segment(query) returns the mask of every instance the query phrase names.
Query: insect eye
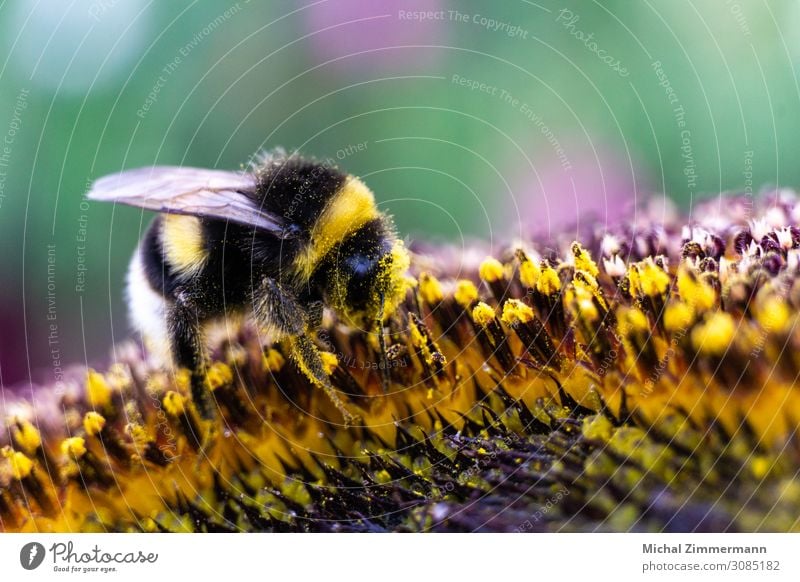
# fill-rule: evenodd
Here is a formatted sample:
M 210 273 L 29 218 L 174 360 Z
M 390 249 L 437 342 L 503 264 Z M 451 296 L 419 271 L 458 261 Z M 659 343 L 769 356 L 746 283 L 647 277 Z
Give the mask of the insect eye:
M 355 255 L 348 258 L 345 262 L 345 270 L 348 274 L 347 294 L 349 303 L 354 306 L 362 306 L 368 299 L 371 285 L 374 279 L 376 263 L 375 259 L 371 257 L 363 255 Z
M 352 278 L 356 280 L 362 280 L 368 276 L 373 268 L 376 261 L 368 257 L 358 256 L 349 261 L 349 265 L 352 274 Z

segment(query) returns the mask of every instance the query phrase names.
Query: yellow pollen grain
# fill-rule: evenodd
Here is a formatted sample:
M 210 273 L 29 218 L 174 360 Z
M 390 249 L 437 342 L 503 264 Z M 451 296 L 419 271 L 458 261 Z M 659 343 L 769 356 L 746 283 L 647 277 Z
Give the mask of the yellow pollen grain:
M 164 409 L 173 416 L 177 416 L 181 414 L 185 411 L 185 397 L 174 391 L 169 391 L 164 395 L 163 402 Z
M 477 287 L 471 281 L 462 279 L 457 282 L 454 297 L 456 301 L 462 308 L 467 309 L 471 308 L 474 303 L 478 300 L 479 295 Z
M 337 355 L 331 352 L 321 351 L 320 353 L 320 357 L 322 361 L 323 368 L 326 374 L 331 375 L 338 368 L 339 362 Z
M 486 257 L 479 267 L 479 274 L 480 278 L 488 283 L 493 283 L 502 280 L 504 275 L 504 268 L 501 262 L 492 257 Z
M 281 353 L 278 350 L 270 348 L 262 357 L 263 370 L 275 373 L 280 371 L 285 364 L 285 359 Z
M 509 299 L 504 304 L 501 319 L 506 325 L 515 325 L 519 323 L 527 323 L 533 320 L 534 316 L 533 310 L 527 305 L 521 301 L 516 299 Z
M 426 272 L 422 272 L 419 277 L 419 291 L 425 303 L 431 305 L 435 305 L 442 301 L 444 296 L 441 285 L 437 278 Z
M 81 437 L 70 437 L 61 442 L 61 452 L 66 456 L 77 458 L 82 457 L 86 452 L 85 440 Z
M 86 432 L 89 436 L 94 436 L 101 433 L 106 423 L 106 419 L 101 415 L 95 412 L 91 411 L 85 414 L 83 421 L 83 425 Z
M 698 325 L 692 330 L 691 337 L 693 346 L 701 353 L 718 356 L 725 354 L 734 339 L 736 332 L 736 324 L 733 318 L 730 314 L 724 312 L 718 311 L 709 316 L 704 322 Z
M 576 269 L 584 271 L 588 273 L 593 277 L 597 277 L 599 274 L 599 269 L 597 265 L 593 260 L 590 253 L 586 250 L 577 242 L 573 242 L 571 248 L 573 255 Z
M 495 312 L 493 308 L 484 302 L 479 302 L 473 309 L 472 314 L 473 320 L 479 325 L 486 327 L 495 320 Z
M 540 276 L 537 281 L 536 288 L 541 293 L 548 296 L 556 294 L 561 290 L 561 283 L 557 271 L 544 261 L 540 265 Z
M 205 383 L 209 390 L 213 391 L 225 386 L 230 385 L 233 381 L 233 371 L 230 366 L 222 362 L 215 362 L 208 367 L 205 378 Z
M 13 433 L 16 443 L 27 453 L 32 455 L 38 450 L 42 442 L 40 433 L 32 423 L 26 420 L 16 419 L 14 426 Z
M 103 408 L 108 406 L 111 401 L 111 389 L 102 374 L 90 369 L 87 374 L 86 389 L 87 400 L 90 406 L 94 408 Z

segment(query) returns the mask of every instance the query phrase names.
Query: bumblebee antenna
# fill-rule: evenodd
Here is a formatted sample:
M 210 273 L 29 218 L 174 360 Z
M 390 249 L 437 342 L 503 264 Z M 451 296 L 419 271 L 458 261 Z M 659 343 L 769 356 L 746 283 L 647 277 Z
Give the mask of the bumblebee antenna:
M 384 394 L 388 393 L 390 381 L 388 366 L 388 359 L 383 324 L 385 301 L 384 293 L 380 292 L 380 310 L 376 322 L 378 337 L 381 362 L 379 364 L 381 379 L 381 386 Z

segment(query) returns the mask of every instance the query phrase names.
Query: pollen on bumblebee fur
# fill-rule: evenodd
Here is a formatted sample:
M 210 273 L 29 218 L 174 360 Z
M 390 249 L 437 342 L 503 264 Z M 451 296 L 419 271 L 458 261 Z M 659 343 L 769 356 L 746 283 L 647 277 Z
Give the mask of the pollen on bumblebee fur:
M 422 260 L 413 245 L 410 274 L 401 278 L 407 254 L 399 248 L 392 269 L 392 309 L 384 324 L 385 356 L 374 333 L 352 327 L 328 313 L 316 338 L 326 373 L 357 424 L 343 428 L 339 411 L 321 389 L 312 387 L 280 345 L 270 345 L 244 321 L 211 347 L 204 377 L 219 412 L 212 421 L 201 417 L 192 399 L 187 370 L 158 369 L 133 344 L 118 347 L 119 358 L 105 371 L 86 370 L 50 408 L 6 400 L 0 444 L 0 529 L 7 531 L 629 531 L 795 531 L 800 529 L 800 391 L 794 381 L 800 371 L 800 263 L 799 202 L 793 193 L 782 191 L 755 201 L 735 197 L 694 210 L 700 222 L 651 217 L 582 234 L 576 242 L 570 235 L 497 250 L 472 273 L 465 273 L 451 249 L 429 250 Z M 785 224 L 750 219 L 778 207 Z

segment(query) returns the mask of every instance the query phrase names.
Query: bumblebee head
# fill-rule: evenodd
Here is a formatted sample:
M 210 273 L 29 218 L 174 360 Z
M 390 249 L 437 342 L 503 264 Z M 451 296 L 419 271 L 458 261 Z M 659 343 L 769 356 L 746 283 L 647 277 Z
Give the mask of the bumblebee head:
M 346 323 L 368 331 L 374 329 L 377 320 L 384 320 L 394 312 L 405 297 L 408 285 L 405 275 L 410 263 L 409 255 L 402 242 L 389 233 L 383 221 L 369 225 L 344 242 L 332 260 L 326 273 L 326 280 L 323 285 L 329 304 Z

